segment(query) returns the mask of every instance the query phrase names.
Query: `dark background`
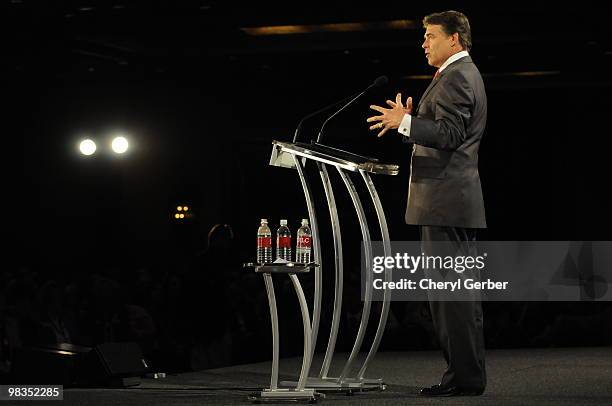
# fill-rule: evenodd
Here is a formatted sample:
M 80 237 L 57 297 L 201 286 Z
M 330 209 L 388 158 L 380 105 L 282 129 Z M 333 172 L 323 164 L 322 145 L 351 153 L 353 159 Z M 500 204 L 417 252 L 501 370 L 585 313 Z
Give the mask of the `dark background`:
M 398 92 L 419 99 L 435 70 L 426 64 L 422 48 L 421 17 L 435 11 L 458 9 L 470 18 L 473 37 L 472 56 L 483 75 L 488 96 L 488 126 L 480 150 L 480 167 L 489 227 L 479 239 L 500 240 L 610 240 L 608 144 L 612 56 L 606 10 L 590 1 L 560 7 L 549 4 L 506 2 L 491 4 L 440 2 L 422 4 L 398 2 L 360 6 L 346 2 L 306 2 L 245 5 L 215 1 L 85 1 L 41 2 L 13 0 L 3 2 L 3 25 L 7 30 L 3 59 L 4 94 L 5 232 L 8 241 L 2 273 L 3 365 L 7 371 L 13 348 L 55 340 L 87 345 L 108 341 L 139 341 L 155 366 L 167 369 L 196 369 L 269 358 L 269 322 L 263 282 L 239 266 L 254 259 L 256 230 L 262 217 L 270 219 L 273 231 L 285 217 L 294 233 L 307 211 L 296 172 L 268 166 L 272 140 L 290 141 L 300 117 L 368 86 L 377 76 L 388 75 L 390 85 L 369 94 L 328 125 L 326 143 L 401 165 L 399 177 L 374 176 L 394 241 L 418 239 L 417 228 L 403 222 L 408 183 L 410 148 L 394 133 L 379 139 L 367 130 L 368 104 L 382 104 Z M 488 347 L 610 344 L 610 309 L 607 303 L 513 304 L 486 305 Z M 394 302 L 392 319 L 381 349 L 434 348 L 426 307 Z M 274 25 L 310 25 L 347 22 L 372 23 L 399 19 L 414 21 L 414 29 L 390 29 L 269 36 L 250 36 L 241 28 Z M 359 229 L 339 179 L 332 175 L 345 236 L 348 269 L 358 269 Z M 301 343 L 296 304 L 288 286 L 279 281 L 284 333 L 295 336 L 282 346 L 284 355 L 300 353 Z M 359 311 L 359 298 L 347 299 L 339 350 L 348 350 L 356 330 L 349 316 Z M 125 157 L 109 154 L 108 141 L 118 131 L 131 141 Z M 328 223 L 316 171 L 309 167 L 321 225 Z M 98 153 L 87 158 L 78 153 L 78 141 L 87 136 L 97 141 Z M 193 216 L 180 222 L 173 218 L 177 205 L 188 205 Z M 307 123 L 303 136 L 313 137 L 324 116 Z M 323 237 L 324 253 L 332 253 L 331 239 Z M 217 223 L 230 226 L 216 229 L 209 244 L 208 233 Z M 360 282 L 347 276 L 348 287 Z

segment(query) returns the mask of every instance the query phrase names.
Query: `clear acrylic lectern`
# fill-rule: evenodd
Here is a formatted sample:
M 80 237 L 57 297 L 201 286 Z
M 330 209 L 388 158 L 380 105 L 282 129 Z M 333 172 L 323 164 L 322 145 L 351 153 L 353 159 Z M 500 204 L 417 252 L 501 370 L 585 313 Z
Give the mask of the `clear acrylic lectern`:
M 259 272 L 264 274 L 272 319 L 273 341 L 273 358 L 271 387 L 261 392 L 260 399 L 301 399 L 316 400 L 316 392 L 335 391 L 350 392 L 372 390 L 384 390 L 385 386 L 382 378 L 366 378 L 365 374 L 378 349 L 386 325 L 390 304 L 390 290 L 385 290 L 382 305 L 375 336 L 364 360 L 358 365 L 356 359 L 361 349 L 370 317 L 372 298 L 372 253 L 370 231 L 362 201 L 350 177 L 351 172 L 359 174 L 365 185 L 375 210 L 386 256 L 391 256 L 389 234 L 383 209 L 370 174 L 398 175 L 398 165 L 383 164 L 374 159 L 320 144 L 274 142 L 269 165 L 296 169 L 303 188 L 312 230 L 313 264 L 294 264 L 295 268 L 276 267 L 272 264 L 255 268 Z M 328 375 L 335 349 L 341 315 L 343 291 L 343 258 L 341 230 L 334 194 L 327 168 L 335 168 L 343 182 L 352 200 L 360 225 L 366 262 L 367 281 L 360 324 L 352 350 L 339 375 L 332 377 Z M 308 160 L 316 163 L 327 202 L 334 242 L 335 276 L 333 314 L 327 347 L 321 368 L 315 376 L 310 375 L 310 368 L 317 341 L 321 314 L 322 284 L 322 256 L 317 219 L 311 187 L 304 169 Z M 278 387 L 278 324 L 274 291 L 271 276 L 275 273 L 289 273 L 299 299 L 304 327 L 304 351 L 301 374 L 297 382 L 281 382 L 282 389 Z M 314 268 L 314 300 L 311 319 L 306 301 L 296 273 L 306 272 Z M 392 269 L 385 268 L 384 281 L 391 281 Z

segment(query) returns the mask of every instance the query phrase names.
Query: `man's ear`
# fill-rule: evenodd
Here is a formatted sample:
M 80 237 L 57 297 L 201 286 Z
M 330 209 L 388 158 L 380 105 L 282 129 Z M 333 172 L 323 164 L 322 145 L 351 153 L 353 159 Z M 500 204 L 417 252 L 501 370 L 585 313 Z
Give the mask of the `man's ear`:
M 454 42 L 453 46 L 458 45 L 460 45 L 460 40 L 458 32 L 451 35 L 453 36 L 452 37 Z

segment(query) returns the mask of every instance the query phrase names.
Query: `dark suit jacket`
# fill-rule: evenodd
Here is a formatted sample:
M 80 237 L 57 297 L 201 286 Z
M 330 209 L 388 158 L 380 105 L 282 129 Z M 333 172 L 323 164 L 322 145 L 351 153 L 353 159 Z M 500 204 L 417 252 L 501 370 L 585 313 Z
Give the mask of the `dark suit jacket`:
M 407 224 L 477 228 L 486 228 L 485 211 L 478 169 L 478 149 L 485 128 L 487 113 L 487 99 L 481 75 L 471 58 L 467 56 L 452 63 L 433 81 L 423 95 L 417 108 L 417 115 L 413 116 L 409 138 L 403 137 L 406 142 L 414 143 L 407 208 L 405 218 Z

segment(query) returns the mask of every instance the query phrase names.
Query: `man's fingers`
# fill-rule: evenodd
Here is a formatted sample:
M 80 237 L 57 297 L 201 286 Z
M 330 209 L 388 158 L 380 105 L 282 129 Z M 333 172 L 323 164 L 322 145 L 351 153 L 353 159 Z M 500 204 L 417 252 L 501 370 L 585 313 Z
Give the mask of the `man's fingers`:
M 379 135 L 378 133 L 377 137 L 381 137 L 388 131 L 389 127 L 385 127 L 384 129 L 383 127 L 383 130 L 379 132 Z
M 413 104 L 412 97 L 408 97 L 407 100 L 406 105 L 407 103 L 407 108 L 410 112 L 412 109 Z
M 370 109 L 377 111 L 381 113 L 385 113 L 388 109 L 386 109 L 382 107 L 376 105 L 372 105 L 371 104 Z
M 370 126 L 369 128 L 370 130 L 381 129 L 385 127 L 385 124 L 381 121 L 377 123 Z
M 403 107 L 401 99 L 401 93 L 398 93 L 396 96 L 396 104 Z
M 393 108 L 395 108 L 397 105 L 394 101 L 390 100 L 386 100 L 386 103 Z
M 382 115 L 378 116 L 372 116 L 370 117 L 365 121 L 369 122 L 376 121 L 380 121 L 385 117 Z

